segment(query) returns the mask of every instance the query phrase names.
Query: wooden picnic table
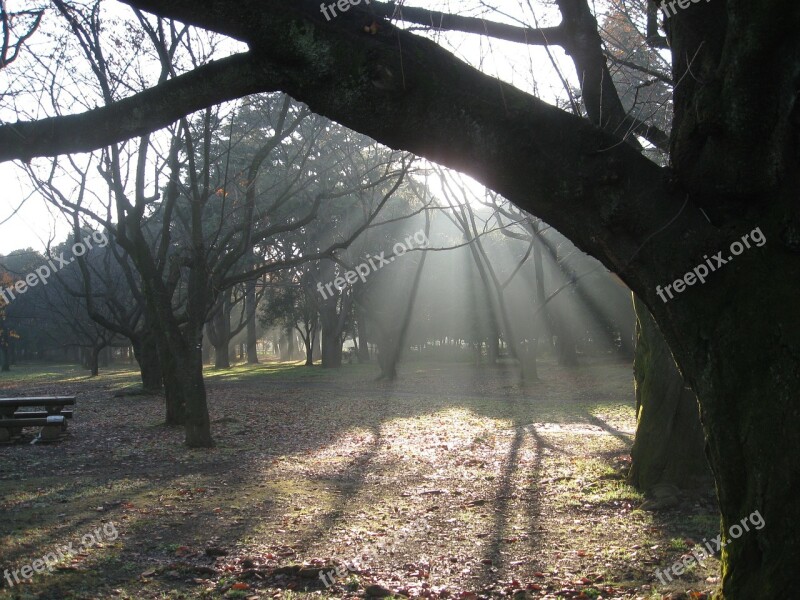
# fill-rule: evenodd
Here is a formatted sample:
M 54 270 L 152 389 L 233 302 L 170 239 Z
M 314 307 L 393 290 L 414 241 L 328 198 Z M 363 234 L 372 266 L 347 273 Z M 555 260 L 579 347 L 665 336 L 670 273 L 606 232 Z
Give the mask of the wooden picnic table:
M 72 418 L 74 412 L 65 408 L 69 406 L 75 406 L 75 396 L 0 398 L 0 442 L 9 442 L 20 435 L 24 427 L 42 427 L 36 441 L 56 441 L 66 429 L 66 419 Z M 18 409 L 36 407 L 45 409 L 38 411 L 27 411 Z

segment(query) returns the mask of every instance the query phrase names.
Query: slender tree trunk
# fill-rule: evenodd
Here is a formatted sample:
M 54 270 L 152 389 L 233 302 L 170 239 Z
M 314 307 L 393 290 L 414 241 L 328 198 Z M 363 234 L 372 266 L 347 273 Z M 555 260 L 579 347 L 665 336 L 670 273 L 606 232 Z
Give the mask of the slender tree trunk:
M 316 331 L 312 331 L 304 338 L 304 342 L 306 351 L 306 361 L 304 366 L 313 366 L 313 355 L 314 339 L 316 335 Z
M 3 360 L 2 361 L 2 366 L 0 369 L 0 371 L 5 372 L 10 372 L 11 367 L 10 366 L 10 351 L 8 345 L 0 345 L 0 351 L 2 351 Z
M 287 329 L 285 335 L 287 343 L 287 352 L 288 360 L 295 360 L 296 356 L 296 341 L 294 331 L 292 326 L 287 326 Z
M 99 357 L 103 347 L 101 346 L 93 346 L 88 353 L 89 363 L 89 368 L 91 373 L 91 377 L 97 377 L 99 374 Z
M 208 340 L 208 338 L 204 338 L 204 341 L 202 349 L 202 360 L 204 365 L 211 363 L 211 351 L 213 347 Z
M 231 304 L 230 299 L 231 291 L 229 290 L 223 292 L 223 298 L 219 309 L 212 319 L 211 327 L 209 329 L 210 337 L 214 348 L 216 369 L 229 369 L 231 365 L 230 358 L 230 343 L 231 333 L 230 320 Z
M 490 340 L 490 362 L 496 362 L 499 352 L 499 338 L 501 330 L 508 343 L 509 354 L 514 358 L 520 359 L 515 335 L 509 318 L 503 293 L 498 280 L 485 252 L 481 240 L 475 236 L 465 215 L 461 221 L 462 232 L 469 243 L 468 247 L 480 277 L 485 291 L 484 295 L 492 321 L 494 342 Z M 523 360 L 519 360 L 522 378 L 525 379 L 525 366 Z M 493 357 L 491 352 L 496 350 Z
M 499 358 L 500 352 L 499 334 L 495 329 L 486 342 L 487 346 L 487 363 L 491 365 L 496 364 Z
M 407 302 L 405 312 L 393 344 L 389 344 L 387 356 L 381 363 L 381 378 L 391 381 L 394 381 L 397 377 L 397 366 L 405 349 L 408 331 L 410 325 L 424 267 L 428 255 L 428 251 L 422 251 L 422 255 L 416 270 Z M 430 220 L 428 216 L 426 220 L 425 237 L 427 238 L 430 231 Z
M 536 239 L 532 249 L 532 257 L 534 266 L 535 288 L 535 298 L 534 307 L 535 315 L 532 327 L 534 337 L 530 339 L 525 358 L 526 362 L 527 379 L 538 381 L 538 368 L 537 361 L 539 349 L 539 341 L 542 336 L 549 340 L 549 324 L 548 320 L 544 276 L 542 243 L 538 229 L 538 225 L 534 223 L 530 228 Z
M 287 337 L 285 331 L 281 331 L 278 339 L 279 355 L 279 359 L 283 362 L 290 361 L 291 357 L 288 351 L 288 346 Z
M 365 364 L 370 362 L 370 353 L 367 338 L 367 329 L 365 312 L 363 307 L 356 305 L 356 317 L 358 336 L 358 357 L 359 363 Z
M 111 350 L 109 346 L 104 346 L 101 350 L 99 354 L 99 365 L 103 367 L 108 367 L 110 363 L 110 358 Z
M 520 352 L 520 362 L 523 363 L 521 369 L 524 374 L 523 381 L 534 382 L 538 381 L 538 367 L 537 363 L 538 347 L 538 339 L 534 338 L 530 339 L 524 352 Z
M 255 281 L 249 281 L 246 283 L 245 308 L 247 317 L 246 336 L 246 351 L 248 364 L 258 364 L 257 345 L 256 301 L 256 292 Z

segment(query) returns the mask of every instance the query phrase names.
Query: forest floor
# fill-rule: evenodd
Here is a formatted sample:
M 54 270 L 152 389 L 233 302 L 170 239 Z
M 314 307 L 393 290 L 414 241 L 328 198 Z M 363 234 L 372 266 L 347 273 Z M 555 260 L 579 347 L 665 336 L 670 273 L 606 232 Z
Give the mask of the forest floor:
M 358 598 L 390 595 L 435 598 L 703 598 L 715 586 L 719 562 L 713 557 L 700 564 L 689 559 L 691 546 L 718 533 L 719 522 L 712 494 L 682 498 L 672 509 L 654 512 L 639 509 L 644 498 L 624 482 L 635 425 L 631 366 L 611 359 L 595 359 L 568 370 L 546 360 L 540 365 L 541 382 L 522 387 L 509 369 L 440 363 L 406 363 L 396 384 L 376 383 L 374 365 L 347 365 L 337 372 L 279 362 L 206 373 L 215 449 L 191 450 L 182 447 L 183 430 L 163 427 L 163 398 L 152 396 L 114 397 L 114 392 L 136 383 L 136 374 L 120 367 L 91 380 L 75 367 L 23 366 L 0 377 L 0 395 L 77 394 L 78 400 L 67 438 L 52 445 L 0 445 L 0 569 L 10 570 L 0 581 L 0 599 L 287 598 Z M 693 564 L 669 585 L 661 585 L 655 573 L 682 559 Z M 52 568 L 25 580 L 20 570 L 51 553 Z M 323 580 L 318 576 L 338 568 L 339 575 Z

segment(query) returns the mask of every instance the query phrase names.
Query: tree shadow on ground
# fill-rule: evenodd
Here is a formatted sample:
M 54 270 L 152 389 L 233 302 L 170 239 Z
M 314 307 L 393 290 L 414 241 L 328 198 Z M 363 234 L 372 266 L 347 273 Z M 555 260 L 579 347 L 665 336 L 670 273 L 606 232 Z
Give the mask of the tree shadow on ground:
M 0 478 L 0 552 L 3 564 L 17 568 L 46 553 L 50 547 L 76 540 L 105 521 L 115 522 L 121 538 L 61 566 L 88 570 L 35 576 L 27 590 L 56 597 L 76 584 L 92 597 L 112 597 L 111 588 L 122 585 L 122 594 L 159 594 L 174 588 L 190 594 L 213 588 L 218 593 L 249 571 L 247 585 L 277 589 L 319 589 L 319 583 L 287 574 L 269 579 L 270 568 L 315 560 L 324 565 L 335 559 L 351 562 L 356 552 L 385 540 L 393 548 L 376 552 L 358 576 L 398 588 L 421 586 L 432 563 L 443 580 L 487 588 L 522 572 L 545 570 L 542 479 L 547 475 L 545 457 L 565 453 L 553 436 L 540 433 L 531 423 L 582 423 L 605 428 L 623 444 L 624 433 L 595 416 L 596 408 L 612 404 L 609 393 L 626 394 L 618 384 L 629 365 L 615 365 L 612 377 L 601 377 L 609 367 L 605 364 L 574 374 L 545 363 L 540 386 L 521 388 L 505 370 L 440 364 L 404 366 L 409 375 L 392 385 L 376 384 L 367 370 L 357 370 L 358 377 L 268 378 L 253 377 L 212 383 L 209 394 L 217 448 L 205 452 L 182 448 L 182 431 L 157 426 L 163 418 L 163 400 L 155 396 L 108 400 L 109 393 L 89 386 L 80 396 L 69 439 L 48 447 L 15 446 L 2 448 L 4 466 Z M 207 556 L 208 549 L 221 548 L 225 556 Z M 12 597 L 13 590 L 2 589 L 0 598 Z M 57 393 L 57 384 L 38 393 Z

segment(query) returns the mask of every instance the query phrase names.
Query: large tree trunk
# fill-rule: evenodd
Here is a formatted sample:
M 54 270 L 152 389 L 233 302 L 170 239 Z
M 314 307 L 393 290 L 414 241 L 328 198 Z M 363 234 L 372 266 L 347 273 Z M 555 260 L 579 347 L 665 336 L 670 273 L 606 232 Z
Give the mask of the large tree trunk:
M 203 343 L 203 331 L 209 292 L 207 288 L 208 274 L 203 270 L 202 247 L 196 256 L 197 265 L 189 273 L 187 309 L 187 321 L 179 325 L 173 312 L 170 294 L 158 278 L 143 277 L 143 292 L 156 328 L 166 395 L 167 425 L 183 424 L 185 431 L 185 444 L 190 447 L 213 447 L 203 375 L 202 349 Z
M 800 446 L 800 312 L 797 305 L 800 276 L 800 156 L 798 152 L 800 117 L 798 65 L 800 61 L 800 4 L 779 0 L 755 7 L 742 2 L 702 3 L 703 11 L 681 11 L 671 37 L 676 81 L 672 155 L 675 171 L 693 205 L 702 207 L 714 227 L 709 239 L 702 239 L 710 257 L 718 249 L 727 263 L 711 274 L 701 290 L 690 288 L 667 302 L 652 298 L 651 308 L 686 377 L 700 398 L 702 420 L 707 434 L 709 460 L 716 479 L 725 545 L 722 555 L 722 589 L 726 599 L 789 598 L 797 596 L 795 569 L 800 562 L 800 462 L 797 451 Z M 752 247 L 736 257 L 732 245 L 756 225 L 764 230 L 764 247 Z M 767 525 L 733 540 L 729 529 L 757 510 Z M 671 276 L 651 283 L 665 285 L 704 260 L 696 254 L 681 264 L 670 261 Z M 725 22 L 725 26 L 707 31 L 706 22 Z M 695 234 L 680 228 L 687 237 Z
M 630 483 L 645 492 L 660 484 L 669 484 L 685 490 L 707 486 L 711 483 L 711 473 L 704 452 L 705 442 L 696 395 L 686 384 L 676 365 L 669 349 L 648 310 L 638 300 L 634 300 L 637 316 L 637 338 L 634 367 L 637 419 L 637 432 L 631 453 L 632 463 L 628 478 Z
M 797 393 L 800 388 L 800 320 L 796 306 L 800 269 L 796 260 L 775 237 L 772 248 L 769 243 L 757 252 L 740 256 L 702 290 L 671 302 L 686 302 L 686 307 L 675 310 L 673 320 L 665 319 L 666 310 L 659 311 L 665 335 L 681 361 L 682 369 L 700 398 L 701 416 L 707 436 L 708 457 L 716 480 L 722 520 L 723 548 L 722 586 L 725 599 L 788 598 L 796 596 L 795 568 L 800 562 L 800 462 L 796 456 L 800 443 L 800 412 Z M 748 531 L 736 539 L 729 535 L 730 528 L 757 511 L 767 524 L 761 530 Z M 721 279 L 738 282 L 739 289 L 721 284 Z M 800 196 L 800 188 L 793 189 L 793 198 Z
M 141 334 L 131 341 L 133 351 L 133 355 L 139 367 L 144 390 L 155 392 L 160 391 L 163 387 L 163 378 L 161 361 L 159 356 L 157 338 L 153 332 L 146 329 Z
M 161 368 L 165 394 L 165 407 L 166 411 L 165 422 L 166 426 L 181 426 L 185 425 L 186 407 L 186 401 L 181 381 L 178 375 L 176 358 L 171 351 L 165 336 L 161 335 L 157 338 L 158 352 L 161 363 Z
M 214 344 L 215 361 L 214 366 L 215 369 L 229 369 L 231 366 L 229 348 L 229 344 L 226 342 Z
M 322 347 L 321 362 L 322 368 L 339 368 L 342 364 L 342 343 L 340 333 L 336 333 L 335 328 L 328 329 L 327 335 L 325 326 L 323 324 L 321 341 Z
M 174 318 L 171 319 L 173 326 L 168 333 L 171 337 L 171 348 L 175 353 L 176 373 L 184 394 L 185 402 L 185 444 L 191 448 L 209 448 L 213 446 L 203 373 L 202 350 L 204 325 L 207 315 L 207 311 L 213 299 L 208 285 L 210 272 L 205 261 L 206 253 L 204 247 L 198 243 L 193 248 L 193 256 L 194 264 L 188 276 L 187 322 L 179 328 L 174 328 Z M 223 310 L 229 330 L 229 308 L 230 290 L 225 293 Z M 196 213 L 193 217 L 196 226 L 195 237 L 200 228 L 200 216 Z M 164 308 L 169 310 L 172 318 L 171 307 L 168 303 Z
M 213 446 L 213 440 L 211 436 L 206 394 L 202 371 L 201 351 L 199 346 L 201 334 L 197 332 L 198 343 L 195 347 L 191 346 L 183 353 L 176 357 L 177 377 L 185 393 L 185 442 L 188 447 L 195 448 L 205 448 Z
M 320 307 L 321 345 L 321 367 L 326 368 L 339 368 L 342 364 L 342 356 L 343 334 L 346 324 L 346 316 L 350 310 L 350 296 L 346 293 L 341 299 L 341 306 L 337 308 L 338 301 L 334 298 L 322 303 Z

